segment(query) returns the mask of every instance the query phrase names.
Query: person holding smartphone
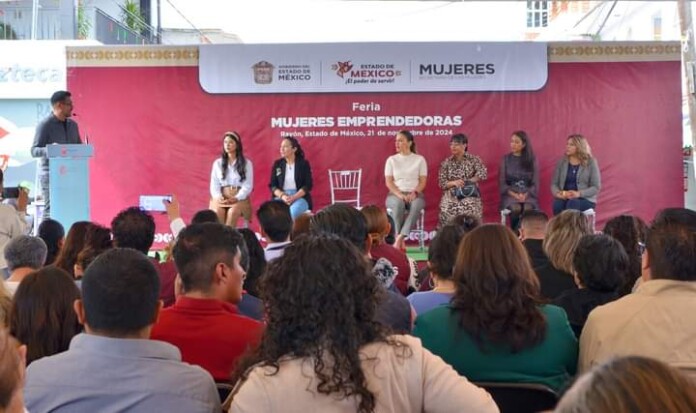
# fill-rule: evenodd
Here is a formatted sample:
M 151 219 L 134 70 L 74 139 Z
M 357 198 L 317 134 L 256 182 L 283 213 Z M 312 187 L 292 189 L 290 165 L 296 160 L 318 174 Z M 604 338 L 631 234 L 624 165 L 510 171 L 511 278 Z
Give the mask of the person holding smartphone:
M 210 186 L 210 192 L 211 198 L 210 209 L 216 212 L 221 223 L 235 227 L 239 218 L 244 217 L 249 223 L 252 213 L 252 209 L 249 197 L 253 188 L 253 166 L 250 160 L 245 158 L 241 138 L 237 132 L 231 131 L 223 134 L 223 150 L 220 158 L 214 161 L 211 173 Z

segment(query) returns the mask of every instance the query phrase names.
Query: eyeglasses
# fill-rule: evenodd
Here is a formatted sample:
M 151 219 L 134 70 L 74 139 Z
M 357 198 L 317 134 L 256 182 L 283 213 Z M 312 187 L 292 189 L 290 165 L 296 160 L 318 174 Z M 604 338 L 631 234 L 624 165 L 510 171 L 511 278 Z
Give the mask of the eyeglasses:
M 641 256 L 645 253 L 646 247 L 646 245 L 642 242 L 638 242 L 638 251 Z

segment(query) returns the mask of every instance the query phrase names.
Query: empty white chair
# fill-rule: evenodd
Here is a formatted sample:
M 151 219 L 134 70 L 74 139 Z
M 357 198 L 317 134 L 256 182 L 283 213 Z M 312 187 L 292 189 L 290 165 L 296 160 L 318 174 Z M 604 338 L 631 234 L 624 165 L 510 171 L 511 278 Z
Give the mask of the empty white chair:
M 362 169 L 352 170 L 334 170 L 328 169 L 331 193 L 331 204 L 340 203 L 354 204 L 356 208 L 360 208 L 360 193 Z

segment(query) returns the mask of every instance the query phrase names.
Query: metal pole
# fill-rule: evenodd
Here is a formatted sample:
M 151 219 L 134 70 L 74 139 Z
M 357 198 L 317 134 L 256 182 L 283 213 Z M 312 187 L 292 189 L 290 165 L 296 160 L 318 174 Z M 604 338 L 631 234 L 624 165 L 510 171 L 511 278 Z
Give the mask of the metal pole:
M 39 0 L 33 0 L 32 3 L 32 15 L 31 36 L 31 40 L 36 40 L 37 38 L 38 15 L 38 12 Z

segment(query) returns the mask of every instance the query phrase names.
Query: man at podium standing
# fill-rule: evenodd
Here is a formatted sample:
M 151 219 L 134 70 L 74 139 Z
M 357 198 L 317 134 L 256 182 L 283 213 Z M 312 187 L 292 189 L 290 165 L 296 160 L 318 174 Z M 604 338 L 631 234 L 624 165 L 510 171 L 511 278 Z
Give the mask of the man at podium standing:
M 46 145 L 53 144 L 82 144 L 80 137 L 77 123 L 71 119 L 73 106 L 70 92 L 66 91 L 58 91 L 52 94 L 50 101 L 52 108 L 52 113 L 40 123 L 37 127 L 35 136 L 31 150 L 32 156 L 36 158 L 42 157 L 38 173 L 44 201 L 44 211 L 43 215 L 44 219 L 49 218 L 50 214 L 49 171 L 49 161 L 47 157 Z

